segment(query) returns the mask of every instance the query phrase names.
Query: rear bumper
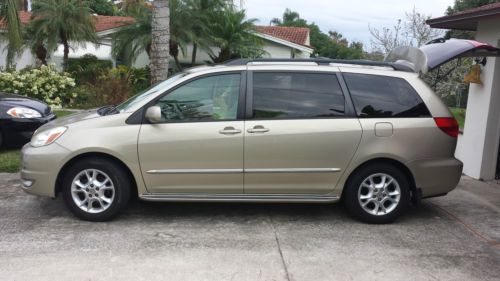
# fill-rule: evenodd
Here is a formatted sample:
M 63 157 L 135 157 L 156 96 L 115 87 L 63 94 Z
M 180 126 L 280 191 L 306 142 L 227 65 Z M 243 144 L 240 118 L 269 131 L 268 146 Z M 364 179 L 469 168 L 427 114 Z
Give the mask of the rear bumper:
M 59 172 L 64 163 L 64 159 L 68 156 L 69 151 L 56 143 L 53 143 L 47 146 L 35 148 L 27 144 L 22 148 L 22 153 L 21 186 L 24 191 L 30 194 L 52 197 L 56 197 L 55 190 L 56 180 Z
M 421 189 L 422 193 L 422 198 L 437 196 L 445 194 L 454 189 L 459 183 L 462 173 L 463 163 L 455 158 L 447 158 L 443 159 L 426 159 L 413 161 L 407 164 L 413 174 L 417 188 Z

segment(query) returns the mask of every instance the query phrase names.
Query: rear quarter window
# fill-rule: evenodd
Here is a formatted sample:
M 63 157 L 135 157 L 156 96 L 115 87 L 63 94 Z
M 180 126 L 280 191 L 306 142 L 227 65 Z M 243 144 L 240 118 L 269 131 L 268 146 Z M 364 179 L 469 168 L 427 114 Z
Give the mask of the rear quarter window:
M 401 78 L 387 76 L 351 73 L 344 73 L 343 75 L 349 90 L 358 117 L 363 118 L 385 118 L 389 117 L 398 118 L 427 117 L 431 116 L 428 109 L 414 88 L 405 80 Z

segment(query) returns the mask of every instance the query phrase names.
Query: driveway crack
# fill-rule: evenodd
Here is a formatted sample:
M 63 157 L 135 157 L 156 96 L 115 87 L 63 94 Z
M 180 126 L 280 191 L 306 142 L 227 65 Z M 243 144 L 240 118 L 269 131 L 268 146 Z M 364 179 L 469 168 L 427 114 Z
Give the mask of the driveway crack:
M 270 224 L 274 234 L 277 246 L 280 256 L 284 270 L 286 275 L 286 279 L 287 281 L 291 281 L 291 278 L 289 273 L 288 268 L 286 264 L 281 246 L 276 227 L 271 216 L 269 216 L 269 218 Z

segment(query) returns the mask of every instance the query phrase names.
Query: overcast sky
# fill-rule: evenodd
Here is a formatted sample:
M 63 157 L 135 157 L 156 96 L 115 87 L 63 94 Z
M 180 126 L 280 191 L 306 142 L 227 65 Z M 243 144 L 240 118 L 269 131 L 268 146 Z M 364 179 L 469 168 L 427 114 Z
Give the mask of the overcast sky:
M 340 32 L 350 41 L 354 40 L 363 42 L 368 50 L 370 47 L 370 34 L 368 30 L 368 25 L 376 28 L 389 27 L 393 26 L 397 20 L 405 18 L 405 12 L 409 12 L 415 7 L 417 11 L 435 17 L 444 15 L 446 8 L 454 3 L 454 0 L 337 0 L 243 0 L 243 5 L 247 12 L 248 18 L 255 18 L 259 20 L 258 25 L 268 25 L 271 19 L 277 17 L 281 18 L 285 9 L 289 8 L 293 11 L 297 11 L 301 17 L 305 19 L 309 22 L 314 22 L 319 25 L 323 32 L 327 32 L 330 30 L 335 30 Z

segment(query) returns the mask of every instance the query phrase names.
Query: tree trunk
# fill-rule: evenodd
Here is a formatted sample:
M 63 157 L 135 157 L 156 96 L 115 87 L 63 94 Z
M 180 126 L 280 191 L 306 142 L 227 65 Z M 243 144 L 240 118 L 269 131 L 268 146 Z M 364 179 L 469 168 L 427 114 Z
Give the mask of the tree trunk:
M 154 5 L 152 21 L 152 33 L 151 56 L 151 61 L 150 63 L 152 83 L 156 83 L 167 79 L 168 75 L 169 55 L 170 26 L 169 19 L 170 15 L 169 6 L 169 0 L 155 0 L 153 5 Z
M 47 55 L 47 51 L 45 47 L 41 44 L 37 44 L 35 52 L 36 56 L 37 59 L 39 63 L 43 65 L 47 65 L 47 60 L 46 62 Z
M 63 41 L 64 50 L 63 63 L 63 70 L 66 71 L 68 67 L 69 53 L 69 49 L 70 49 L 69 44 L 66 39 L 65 41 Z
M 192 67 L 196 65 L 197 48 L 199 46 L 195 43 L 193 45 L 192 56 L 192 60 L 191 65 Z

